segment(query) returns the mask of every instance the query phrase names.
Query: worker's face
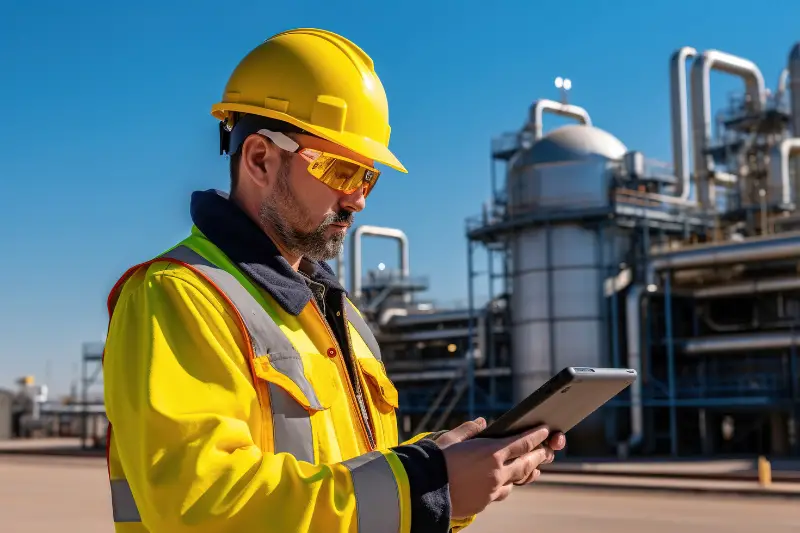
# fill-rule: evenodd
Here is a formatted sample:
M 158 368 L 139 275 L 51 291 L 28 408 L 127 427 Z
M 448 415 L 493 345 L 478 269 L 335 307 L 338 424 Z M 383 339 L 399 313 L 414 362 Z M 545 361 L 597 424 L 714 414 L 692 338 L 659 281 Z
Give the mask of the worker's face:
M 365 199 L 361 190 L 348 194 L 333 189 L 318 180 L 308 173 L 308 161 L 295 154 L 290 154 L 272 145 L 271 150 L 276 153 L 279 163 L 277 172 L 269 183 L 259 210 L 261 222 L 270 226 L 286 248 L 294 254 L 316 260 L 328 260 L 337 257 L 341 250 L 347 230 L 353 223 L 353 214 L 365 208 Z M 305 135 L 292 136 L 302 147 L 313 148 L 347 157 L 371 166 L 373 162 L 328 141 Z

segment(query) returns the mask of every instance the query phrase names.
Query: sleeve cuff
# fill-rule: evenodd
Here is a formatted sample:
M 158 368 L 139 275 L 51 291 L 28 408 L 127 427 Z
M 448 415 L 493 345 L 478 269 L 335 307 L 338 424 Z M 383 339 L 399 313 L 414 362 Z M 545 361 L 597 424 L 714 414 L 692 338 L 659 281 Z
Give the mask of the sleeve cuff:
M 450 532 L 451 505 L 446 463 L 444 455 L 432 439 L 424 438 L 413 444 L 399 446 L 392 449 L 402 463 L 408 477 L 411 505 L 411 533 L 446 533 Z

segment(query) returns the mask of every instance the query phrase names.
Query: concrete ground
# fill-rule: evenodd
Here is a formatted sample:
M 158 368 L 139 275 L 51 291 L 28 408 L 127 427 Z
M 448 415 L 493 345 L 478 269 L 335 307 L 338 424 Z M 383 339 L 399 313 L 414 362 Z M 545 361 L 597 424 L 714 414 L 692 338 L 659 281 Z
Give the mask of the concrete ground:
M 573 533 L 635 532 L 660 533 L 705 533 L 712 531 L 751 533 L 755 530 L 777 533 L 800 532 L 800 501 L 796 498 L 754 497 L 687 492 L 662 492 L 579 488 L 561 484 L 567 477 L 546 473 L 536 486 L 519 489 L 506 501 L 490 506 L 467 531 L 474 533 L 528 533 L 532 531 L 557 531 Z M 12 533 L 40 533 L 56 531 L 63 533 L 113 533 L 108 505 L 107 475 L 104 462 L 101 458 L 43 457 L 20 455 L 0 455 L 0 531 Z

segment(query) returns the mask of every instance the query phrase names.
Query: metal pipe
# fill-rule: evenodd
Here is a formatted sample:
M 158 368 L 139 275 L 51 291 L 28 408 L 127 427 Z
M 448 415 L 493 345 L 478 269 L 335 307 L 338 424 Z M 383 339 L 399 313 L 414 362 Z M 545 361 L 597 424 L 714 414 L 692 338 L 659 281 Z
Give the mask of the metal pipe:
M 545 111 L 558 115 L 573 118 L 585 125 L 590 126 L 592 125 L 590 117 L 588 113 L 584 108 L 570 104 L 565 104 L 555 101 L 547 99 L 539 99 L 532 104 L 530 110 L 529 124 L 526 125 L 526 129 L 532 130 L 534 135 L 534 140 L 540 139 L 543 134 L 543 115 Z
M 633 285 L 628 293 L 626 300 L 626 310 L 628 355 L 627 366 L 636 370 L 640 377 L 631 384 L 631 403 L 630 420 L 631 432 L 628 442 L 629 449 L 636 447 L 643 441 L 643 421 L 642 388 L 643 374 L 642 370 L 641 357 L 642 302 L 641 297 L 645 290 L 645 285 Z
M 389 308 L 382 312 L 379 318 L 378 322 L 379 326 L 384 327 L 394 318 L 400 316 L 404 317 L 408 315 L 408 310 L 400 308 Z
M 685 63 L 688 59 L 696 57 L 697 51 L 694 47 L 685 46 L 674 52 L 670 61 L 671 109 L 673 160 L 674 172 L 678 180 L 675 196 L 684 201 L 688 200 L 691 189 L 691 178 L 689 156 L 688 105 Z
M 678 455 L 677 426 L 675 370 L 675 359 L 672 310 L 671 275 L 667 275 L 665 286 L 665 333 L 667 348 L 668 393 L 669 401 L 669 421 L 670 431 L 671 453 L 673 457 Z
M 789 68 L 784 68 L 781 73 L 779 77 L 778 86 L 775 98 L 777 104 L 780 105 L 782 102 L 786 92 L 788 85 L 789 77 L 790 73 Z
M 708 354 L 752 350 L 763 350 L 787 348 L 799 344 L 800 340 L 793 332 L 771 332 L 767 333 L 757 333 L 738 335 L 725 335 L 691 339 L 684 344 L 684 352 L 688 354 Z
M 791 208 L 794 202 L 795 192 L 790 179 L 789 164 L 791 158 L 800 154 L 800 137 L 785 139 L 773 147 L 770 154 L 770 162 L 768 170 L 768 180 L 771 191 L 779 187 L 781 192 L 779 201 L 781 206 L 787 208 Z M 799 180 L 800 178 L 796 175 L 794 180 Z
M 342 246 L 336 259 L 335 266 L 336 266 L 337 278 L 340 284 L 344 287 L 346 281 L 344 261 L 344 254 L 345 256 L 344 246 Z
M 747 262 L 786 259 L 800 256 L 800 231 L 782 234 L 748 239 L 742 241 L 691 247 L 683 250 L 653 255 L 648 266 L 647 277 L 648 283 L 655 283 L 655 273 L 660 270 L 698 268 L 732 264 L 740 262 Z
M 697 198 L 702 207 L 708 208 L 713 198 L 709 179 L 714 170 L 713 159 L 706 153 L 711 139 L 710 76 L 711 70 L 721 71 L 742 78 L 745 83 L 746 91 L 751 109 L 756 113 L 764 109 L 765 85 L 763 75 L 757 66 L 751 61 L 716 50 L 707 50 L 694 60 L 690 77 L 693 138 L 694 171 L 697 188 Z
M 407 279 L 410 275 L 409 252 L 408 239 L 405 233 L 398 229 L 366 225 L 355 228 L 352 234 L 351 253 L 351 291 L 355 300 L 360 300 L 362 296 L 361 281 L 362 255 L 361 240 L 363 236 L 368 235 L 388 238 L 397 240 L 399 244 L 401 272 L 404 279 Z M 411 293 L 404 294 L 404 302 L 410 302 Z
M 699 289 L 693 292 L 693 297 L 698 299 L 703 298 L 713 298 L 742 295 L 759 294 L 789 290 L 796 290 L 800 289 L 800 277 L 786 277 L 780 278 L 754 280 Z

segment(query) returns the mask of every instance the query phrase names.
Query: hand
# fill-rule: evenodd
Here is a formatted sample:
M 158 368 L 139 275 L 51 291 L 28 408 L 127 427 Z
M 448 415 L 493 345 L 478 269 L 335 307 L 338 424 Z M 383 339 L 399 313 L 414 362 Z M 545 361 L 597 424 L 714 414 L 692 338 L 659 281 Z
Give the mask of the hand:
M 501 439 L 471 438 L 485 427 L 485 421 L 479 419 L 467 422 L 438 438 L 437 443 L 444 453 L 448 471 L 453 518 L 457 519 L 469 517 L 482 511 L 492 502 L 505 500 L 510 494 L 514 485 L 523 485 L 535 481 L 540 474 L 538 466 L 552 462 L 554 451 L 564 448 L 565 439 L 562 433 L 555 433 L 551 436 L 548 428 L 541 426 L 518 435 Z

